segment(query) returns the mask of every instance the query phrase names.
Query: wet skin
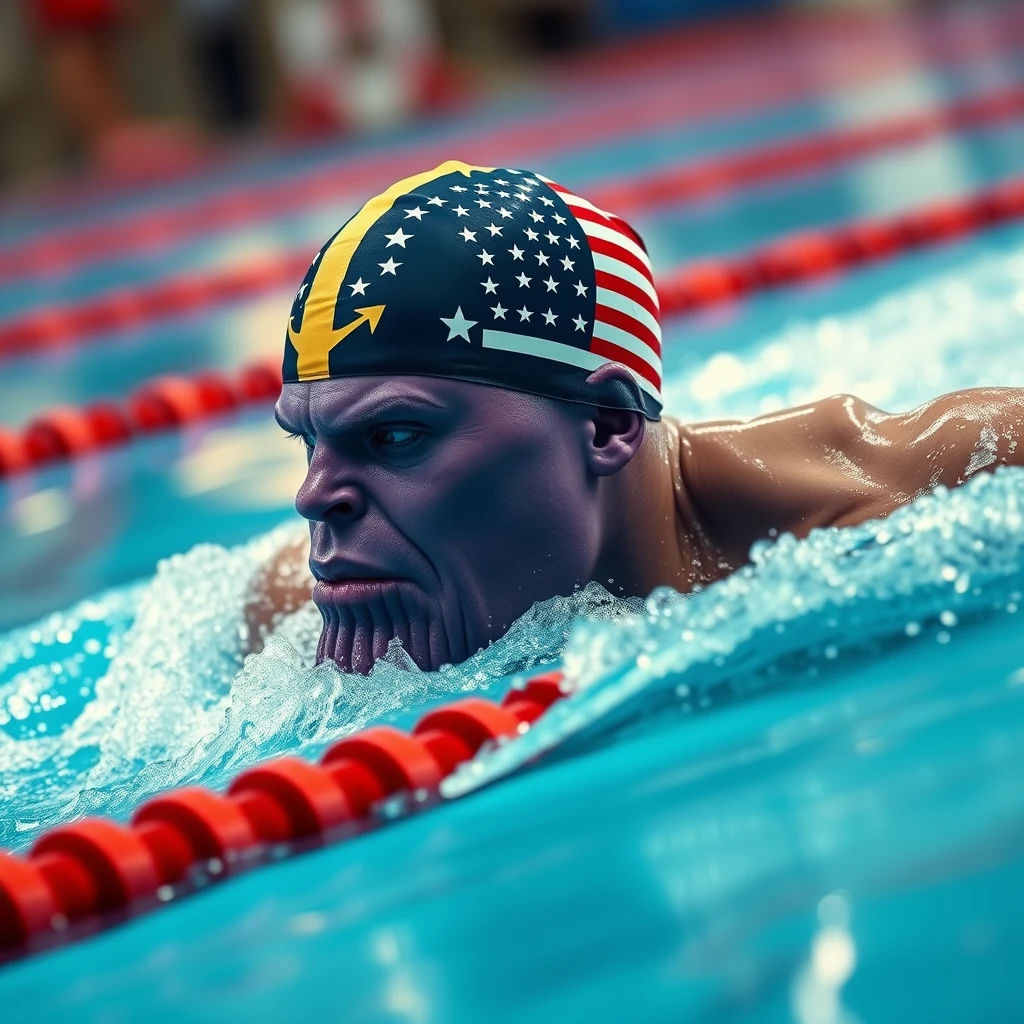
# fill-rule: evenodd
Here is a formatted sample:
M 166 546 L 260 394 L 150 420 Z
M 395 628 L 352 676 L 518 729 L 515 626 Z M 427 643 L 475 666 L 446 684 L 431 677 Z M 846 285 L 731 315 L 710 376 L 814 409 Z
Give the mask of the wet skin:
M 1007 464 L 1024 464 L 1024 390 L 980 389 L 948 395 L 906 414 L 890 415 L 846 395 L 753 420 L 686 425 L 668 418 L 648 423 L 640 414 L 557 401 L 486 385 L 432 377 L 364 377 L 286 385 L 276 412 L 283 427 L 304 441 L 310 466 L 295 505 L 310 522 L 309 565 L 316 582 L 312 595 L 324 619 L 318 657 L 364 673 L 396 636 L 423 669 L 461 660 L 500 635 L 533 604 L 596 580 L 618 595 L 646 594 L 660 584 L 688 591 L 726 575 L 746 562 L 752 542 L 788 531 L 802 537 L 815 527 L 848 525 L 882 516 L 937 485 L 957 486 L 976 472 Z M 304 545 L 284 549 L 257 582 L 248 620 L 257 638 L 273 618 L 309 599 L 309 577 L 298 568 L 308 554 Z M 631 381 L 626 370 L 610 364 L 595 373 Z

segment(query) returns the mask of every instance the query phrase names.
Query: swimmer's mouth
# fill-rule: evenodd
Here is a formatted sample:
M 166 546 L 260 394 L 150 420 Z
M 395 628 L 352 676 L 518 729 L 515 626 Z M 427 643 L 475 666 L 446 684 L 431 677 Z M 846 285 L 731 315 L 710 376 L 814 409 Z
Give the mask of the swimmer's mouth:
M 385 590 L 409 581 L 393 577 L 351 577 L 342 579 L 321 579 L 316 582 L 313 589 L 313 599 L 316 604 L 339 604 L 367 599 L 379 595 Z

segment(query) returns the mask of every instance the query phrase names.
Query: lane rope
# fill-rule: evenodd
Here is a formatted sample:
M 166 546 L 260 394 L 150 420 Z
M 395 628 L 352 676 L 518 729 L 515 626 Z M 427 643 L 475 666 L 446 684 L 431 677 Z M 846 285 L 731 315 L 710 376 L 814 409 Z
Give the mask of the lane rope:
M 790 287 L 852 271 L 859 266 L 891 260 L 907 252 L 946 243 L 1024 218 L 1024 175 L 969 197 L 931 205 L 892 217 L 855 221 L 838 227 L 794 234 L 739 256 L 692 263 L 659 278 L 657 285 L 663 316 L 691 315 L 768 290 Z M 282 384 L 278 362 L 260 361 L 232 374 L 211 370 L 191 376 L 164 376 L 144 384 L 124 400 L 95 402 L 81 408 L 63 407 L 45 412 L 21 429 L 0 429 L 0 478 L 58 461 L 78 458 L 104 448 L 126 444 L 139 436 L 182 427 L 230 413 L 244 404 L 276 401 Z
M 350 839 L 396 819 L 396 809 L 407 815 L 438 803 L 441 781 L 486 746 L 506 742 L 520 735 L 569 691 L 559 670 L 540 674 L 507 692 L 500 704 L 481 697 L 463 698 L 428 712 L 408 734 L 390 726 L 371 726 L 331 745 L 317 763 L 286 755 L 244 770 L 222 794 L 196 785 L 170 790 L 143 802 L 126 826 L 104 817 L 88 817 L 46 830 L 23 857 L 0 850 L 0 961 L 27 956 L 92 933 L 285 855 Z
M 828 88 L 836 91 L 907 67 L 907 41 L 867 38 L 859 39 L 851 52 L 802 54 L 775 67 L 758 64 L 750 76 L 730 76 L 713 87 L 687 88 L 682 96 L 663 87 L 645 91 L 642 101 L 628 89 L 598 109 L 561 111 L 523 125 L 504 125 L 471 137 L 409 146 L 394 152 L 371 154 L 348 161 L 344 166 L 306 170 L 287 179 L 249 184 L 203 198 L 47 233 L 0 249 L 0 285 L 27 278 L 60 276 L 87 262 L 117 257 L 134 258 L 144 252 L 157 252 L 210 232 L 250 224 L 358 195 L 387 179 L 449 158 L 454 147 L 489 153 L 491 163 L 510 157 L 519 162 L 627 135 L 768 108 Z M 980 57 L 1011 54 L 1024 36 L 1024 13 L 1009 5 L 992 23 L 999 30 L 965 36 L 953 30 L 958 26 L 934 26 L 934 38 L 916 39 L 911 56 L 947 67 L 968 67 Z

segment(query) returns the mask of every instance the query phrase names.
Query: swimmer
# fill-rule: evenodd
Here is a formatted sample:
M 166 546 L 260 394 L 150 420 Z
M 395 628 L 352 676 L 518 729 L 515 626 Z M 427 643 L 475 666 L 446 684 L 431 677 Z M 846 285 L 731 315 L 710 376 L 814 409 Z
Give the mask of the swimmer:
M 247 617 L 256 647 L 279 616 L 313 598 L 323 618 L 317 660 L 331 659 L 346 671 L 366 673 L 395 636 L 424 670 L 463 660 L 502 634 L 535 603 L 597 581 L 617 596 L 645 595 L 662 585 L 687 593 L 743 566 L 755 540 L 882 517 L 937 485 L 956 486 L 978 471 L 1024 462 L 1024 391 L 989 387 L 948 395 L 906 414 L 890 415 L 846 395 L 750 420 L 687 424 L 661 415 L 661 339 L 653 275 L 640 237 L 624 222 L 536 173 L 449 163 L 402 181 L 368 202 L 317 254 L 299 289 L 288 321 L 278 422 L 304 445 L 308 466 L 295 506 L 310 523 L 310 542 L 283 549 L 255 582 Z

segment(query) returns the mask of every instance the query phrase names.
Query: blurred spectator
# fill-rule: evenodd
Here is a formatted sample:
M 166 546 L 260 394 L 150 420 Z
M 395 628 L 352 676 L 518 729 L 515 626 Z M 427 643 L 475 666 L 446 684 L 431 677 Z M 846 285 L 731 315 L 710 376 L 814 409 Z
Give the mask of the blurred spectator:
M 290 101 L 292 126 L 311 130 L 376 128 L 396 124 L 449 102 L 457 93 L 459 87 L 442 52 L 434 22 L 434 13 L 426 0 L 275 0 L 273 7 L 273 33 Z
M 252 125 L 259 113 L 256 59 L 252 34 L 252 4 L 242 0 L 179 0 L 185 23 L 185 33 L 199 85 L 203 93 L 211 122 L 218 129 L 239 129 Z
M 35 17 L 42 39 L 51 89 L 61 113 L 78 140 L 91 150 L 127 119 L 127 108 L 121 89 L 116 68 L 115 35 L 123 13 L 117 0 L 33 0 Z
M 117 49 L 118 38 L 131 18 L 147 7 L 143 0 L 31 0 L 52 92 L 60 115 L 92 167 L 108 178 L 137 180 L 174 174 L 195 163 L 199 151 L 196 133 L 180 122 L 139 119 L 128 100 L 119 71 Z

